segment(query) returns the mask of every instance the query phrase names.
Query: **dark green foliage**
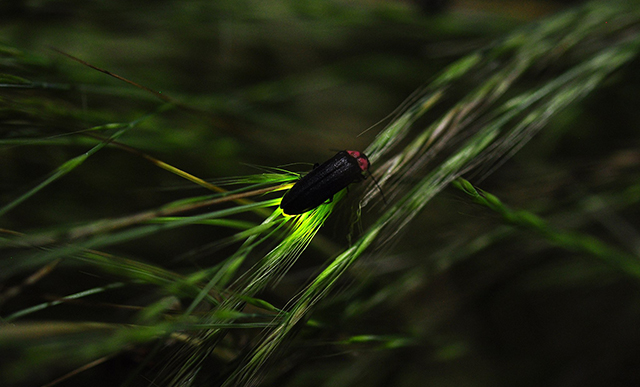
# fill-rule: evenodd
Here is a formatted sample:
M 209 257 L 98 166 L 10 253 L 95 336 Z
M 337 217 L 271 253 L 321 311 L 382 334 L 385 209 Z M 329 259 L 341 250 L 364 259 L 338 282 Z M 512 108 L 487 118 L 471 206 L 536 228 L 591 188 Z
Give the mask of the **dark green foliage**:
M 639 265 L 640 160 L 637 103 L 640 6 L 637 2 L 595 2 L 564 10 L 537 3 L 503 2 L 502 14 L 487 13 L 482 2 L 453 3 L 442 13 L 427 15 L 411 2 L 278 1 L 1 2 L 0 86 L 0 385 L 182 386 L 249 385 L 306 386 L 567 386 L 638 385 Z M 335 154 L 335 149 L 357 149 L 366 152 L 389 203 L 384 206 L 371 179 L 335 194 L 333 201 L 296 217 L 284 217 L 277 205 L 301 172 Z M 139 89 L 51 50 L 51 46 L 158 92 Z M 523 24 L 534 12 L 546 17 Z M 387 120 L 364 131 L 392 111 Z

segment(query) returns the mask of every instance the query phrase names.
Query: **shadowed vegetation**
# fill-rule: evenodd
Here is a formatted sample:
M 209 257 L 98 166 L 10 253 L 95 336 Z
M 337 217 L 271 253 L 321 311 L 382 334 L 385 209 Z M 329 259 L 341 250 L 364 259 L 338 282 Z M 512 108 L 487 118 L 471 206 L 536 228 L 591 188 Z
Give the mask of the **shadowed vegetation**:
M 3 385 L 187 386 L 244 385 L 312 386 L 495 385 L 603 386 L 637 383 L 640 259 L 637 101 L 640 2 L 594 2 L 563 9 L 549 4 L 505 2 L 499 13 L 481 2 L 453 3 L 438 11 L 409 2 L 282 1 L 202 2 L 9 2 L 1 6 L 0 79 L 0 379 Z M 319 207 L 298 216 L 285 216 L 278 207 L 282 196 L 301 175 L 342 148 L 366 152 L 388 203 L 370 179 L 350 186 Z

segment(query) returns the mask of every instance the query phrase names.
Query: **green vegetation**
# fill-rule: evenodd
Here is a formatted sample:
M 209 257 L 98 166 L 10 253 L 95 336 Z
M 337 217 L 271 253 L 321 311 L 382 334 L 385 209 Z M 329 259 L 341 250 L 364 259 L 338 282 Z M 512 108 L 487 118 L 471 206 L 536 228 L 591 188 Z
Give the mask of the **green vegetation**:
M 504 14 L 482 13 L 474 1 L 430 16 L 408 2 L 276 1 L 202 2 L 72 2 L 6 3 L 0 35 L 0 377 L 1 385 L 184 386 L 244 385 L 313 386 L 353 386 L 616 385 L 639 381 L 636 370 L 636 326 L 640 323 L 639 142 L 637 108 L 640 2 L 596 2 L 562 10 L 531 2 L 545 17 L 528 23 L 505 15 L 522 11 L 506 1 Z M 389 203 L 385 204 L 371 179 L 352 185 L 315 210 L 293 217 L 281 214 L 278 201 L 300 174 L 333 155 L 336 149 L 364 150 Z

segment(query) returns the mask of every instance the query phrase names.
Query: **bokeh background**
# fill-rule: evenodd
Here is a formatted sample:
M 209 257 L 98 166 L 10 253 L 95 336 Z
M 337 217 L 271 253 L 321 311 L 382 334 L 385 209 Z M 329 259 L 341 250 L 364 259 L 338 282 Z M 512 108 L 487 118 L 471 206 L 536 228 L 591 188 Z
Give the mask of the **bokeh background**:
M 275 0 L 271 1 L 40 1 L 0 2 L 0 72 L 4 74 L 0 94 L 0 204 L 10 203 L 65 161 L 88 150 L 87 138 L 59 135 L 113 122 L 127 122 L 152 114 L 121 139 L 124 143 L 199 177 L 212 180 L 257 173 L 264 167 L 289 166 L 301 172 L 332 156 L 339 149 L 364 149 L 389 121 L 384 121 L 408 96 L 456 60 L 522 27 L 545 23 L 546 17 L 584 6 L 584 2 L 526 1 Z M 432 201 L 414 222 L 386 247 L 359 263 L 313 317 L 318 326 L 303 330 L 259 385 L 300 386 L 622 386 L 640 383 L 640 290 L 638 278 L 587 255 L 556 246 L 535 233 L 509 225 L 497 214 L 476 206 L 455 189 L 447 189 Z M 622 251 L 638 256 L 640 245 L 638 214 L 640 197 L 639 64 L 636 59 L 609 77 L 596 91 L 554 118 L 527 146 L 490 175 L 473 175 L 468 178 L 512 207 L 537 213 L 558 228 L 589 234 Z M 2 229 L 28 233 L 135 213 L 192 195 L 194 186 L 135 155 L 107 146 L 69 174 L 0 217 Z M 211 258 L 202 246 L 233 233 L 226 228 L 187 228 L 111 247 L 110 252 L 185 272 Z M 22 286 L 32 270 L 3 278 L 0 291 L 20 290 L 2 300 L 0 319 L 27 307 L 109 282 L 105 274 L 72 267 L 53 271 L 33 284 Z M 145 305 L 158 294 L 129 287 L 77 303 L 47 309 L 25 316 L 23 321 L 81 321 L 124 322 L 132 313 L 123 305 Z M 133 373 L 132 385 L 148 385 L 163 356 L 143 363 L 150 348 L 132 346 L 56 385 L 120 386 Z M 281 308 L 333 252 L 347 245 L 352 218 L 348 204 L 335 213 L 320 232 L 326 248 L 307 251 L 292 276 L 264 297 Z M 0 360 L 16 364 L 1 377 L 12 385 L 45 385 L 81 365 L 19 362 L 26 349 L 5 345 L 0 348 Z M 162 102 L 151 94 L 67 58 L 52 47 L 174 98 L 187 107 L 155 112 Z M 196 385 L 216 385 L 233 363 L 220 354 Z M 542 65 L 523 81 L 533 86 L 552 71 Z M 30 80 L 35 87 L 8 87 L 10 75 Z M 380 203 L 364 211 L 361 228 L 384 206 Z M 47 141 L 19 143 L 25 137 Z M 13 258 L 4 248 L 0 260 Z

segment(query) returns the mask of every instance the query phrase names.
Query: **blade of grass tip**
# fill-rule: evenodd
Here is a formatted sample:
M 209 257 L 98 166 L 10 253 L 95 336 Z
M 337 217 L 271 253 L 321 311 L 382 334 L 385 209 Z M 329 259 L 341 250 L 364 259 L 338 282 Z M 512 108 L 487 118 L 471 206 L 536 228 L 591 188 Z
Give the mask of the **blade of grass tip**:
M 67 161 L 61 165 L 53 172 L 45 180 L 0 209 L 0 216 L 2 216 L 34 195 L 53 182 L 59 179 L 80 165 L 89 157 L 94 154 L 119 137 L 135 125 L 134 122 L 124 124 L 116 124 L 120 127 L 123 127 L 107 139 L 105 139 L 88 151 Z
M 31 189 L 0 209 L 0 216 L 4 215 L 28 199 L 53 182 L 57 180 L 71 171 L 84 162 L 89 156 L 88 152 L 69 160 L 59 166 L 51 175 Z

